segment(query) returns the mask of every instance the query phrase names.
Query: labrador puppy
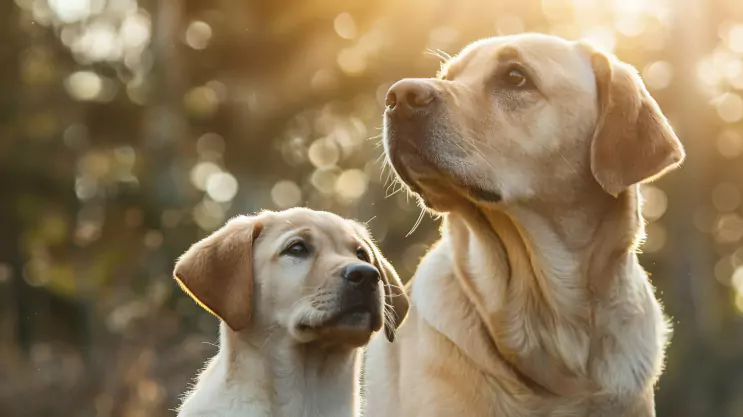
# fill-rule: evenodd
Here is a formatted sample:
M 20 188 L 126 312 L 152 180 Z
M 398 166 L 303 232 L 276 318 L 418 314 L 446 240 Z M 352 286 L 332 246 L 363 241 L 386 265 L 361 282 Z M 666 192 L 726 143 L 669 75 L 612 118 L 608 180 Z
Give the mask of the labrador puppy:
M 384 145 L 387 157 L 399 178 L 431 210 L 444 214 L 441 238 L 422 259 L 410 287 L 412 310 L 394 345 L 376 337 L 367 350 L 368 415 L 392 417 L 479 416 L 533 417 L 537 416 L 654 417 L 653 385 L 660 374 L 669 327 L 636 253 L 643 236 L 643 224 L 638 205 L 638 184 L 657 177 L 682 163 L 684 149 L 634 68 L 586 44 L 544 35 L 526 34 L 479 40 L 445 63 L 436 79 L 402 79 L 388 90 L 384 124 Z
M 176 263 L 174 275 L 183 290 L 208 311 L 221 319 L 219 353 L 210 360 L 180 408 L 180 417 L 329 416 L 357 416 L 359 406 L 358 386 L 360 347 L 366 344 L 373 333 L 383 328 L 389 341 L 393 340 L 395 329 L 405 317 L 409 305 L 396 272 L 382 256 L 364 226 L 329 213 L 297 208 L 281 212 L 264 212 L 255 216 L 238 216 L 211 235 L 192 246 Z

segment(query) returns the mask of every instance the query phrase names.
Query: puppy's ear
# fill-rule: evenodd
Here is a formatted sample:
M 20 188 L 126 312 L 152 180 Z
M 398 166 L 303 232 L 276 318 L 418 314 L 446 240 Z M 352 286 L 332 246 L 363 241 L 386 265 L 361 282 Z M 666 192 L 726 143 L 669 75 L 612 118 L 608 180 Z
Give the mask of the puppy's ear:
M 252 313 L 253 277 L 253 243 L 260 233 L 261 226 L 255 217 L 240 216 L 229 221 L 225 226 L 193 245 L 180 257 L 175 266 L 174 277 L 184 291 L 205 309 L 222 320 L 235 332 L 248 326 Z
M 365 238 L 367 243 L 373 251 L 375 267 L 379 270 L 383 284 L 385 296 L 384 319 L 384 330 L 388 341 L 393 342 L 395 338 L 395 331 L 403 322 L 408 314 L 409 306 L 409 300 L 402 283 L 396 271 L 379 250 L 369 238 Z
M 621 192 L 634 184 L 651 180 L 680 165 L 685 156 L 683 147 L 656 102 L 646 89 L 636 70 L 631 66 L 594 49 L 590 52 L 592 65 L 596 80 L 600 114 L 591 147 L 590 165 L 593 175 L 606 192 L 616 197 Z

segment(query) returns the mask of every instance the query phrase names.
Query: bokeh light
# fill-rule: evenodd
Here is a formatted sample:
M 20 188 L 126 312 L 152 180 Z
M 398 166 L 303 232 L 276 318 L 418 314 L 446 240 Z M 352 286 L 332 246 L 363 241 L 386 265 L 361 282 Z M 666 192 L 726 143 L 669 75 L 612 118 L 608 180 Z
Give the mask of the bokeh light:
M 350 40 L 354 39 L 357 35 L 357 28 L 354 19 L 349 13 L 345 12 L 338 14 L 334 20 L 334 28 L 337 34 L 342 38 Z
M 295 182 L 287 180 L 283 180 L 276 183 L 271 190 L 271 197 L 275 205 L 280 209 L 289 208 L 301 204 L 302 196 L 302 192 L 298 185 Z
M 185 41 L 187 45 L 194 49 L 200 50 L 206 48 L 212 36 L 212 29 L 208 24 L 202 21 L 194 21 L 189 24 L 185 34 Z

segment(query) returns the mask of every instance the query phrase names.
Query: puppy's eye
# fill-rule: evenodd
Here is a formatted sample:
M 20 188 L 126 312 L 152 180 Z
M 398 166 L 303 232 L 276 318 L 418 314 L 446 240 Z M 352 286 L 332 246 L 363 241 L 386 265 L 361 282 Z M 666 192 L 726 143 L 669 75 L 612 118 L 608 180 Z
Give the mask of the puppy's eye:
M 516 88 L 520 88 L 526 86 L 529 80 L 528 79 L 524 72 L 517 68 L 512 68 L 506 72 L 504 79 L 505 83 L 510 86 Z
M 300 241 L 297 241 L 288 246 L 287 248 L 282 251 L 282 255 L 299 256 L 303 256 L 308 254 L 309 250 L 304 242 Z
M 366 262 L 370 262 L 370 259 L 366 251 L 362 248 L 358 248 L 357 251 L 357 255 L 358 259 L 359 259 Z

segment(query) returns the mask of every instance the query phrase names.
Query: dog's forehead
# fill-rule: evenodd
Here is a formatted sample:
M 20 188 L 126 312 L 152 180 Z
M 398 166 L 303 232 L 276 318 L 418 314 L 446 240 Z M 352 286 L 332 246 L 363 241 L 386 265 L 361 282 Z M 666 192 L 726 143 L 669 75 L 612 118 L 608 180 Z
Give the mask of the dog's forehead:
M 472 71 L 480 71 L 484 68 L 493 68 L 492 64 L 498 60 L 507 61 L 520 61 L 535 68 L 547 71 L 561 67 L 565 70 L 584 68 L 590 64 L 588 57 L 578 43 L 549 35 L 529 34 L 506 36 L 482 39 L 467 46 L 447 64 L 447 72 L 454 73 L 460 73 Z
M 284 233 L 294 230 L 302 230 L 307 231 L 317 237 L 324 237 L 334 240 L 355 241 L 360 232 L 359 228 L 351 221 L 329 212 L 315 211 L 307 209 L 292 209 L 286 211 L 274 214 L 270 222 L 271 229 L 278 233 Z

